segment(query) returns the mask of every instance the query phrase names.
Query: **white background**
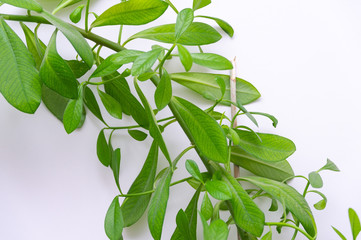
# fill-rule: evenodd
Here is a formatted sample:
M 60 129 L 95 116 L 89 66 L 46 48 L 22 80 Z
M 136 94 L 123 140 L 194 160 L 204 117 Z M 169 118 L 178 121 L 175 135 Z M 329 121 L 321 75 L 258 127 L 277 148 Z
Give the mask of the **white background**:
M 218 43 L 205 47 L 205 51 L 221 54 L 229 58 L 237 57 L 238 75 L 254 84 L 262 94 L 262 99 L 248 106 L 248 110 L 269 112 L 279 118 L 279 126 L 274 130 L 269 121 L 262 121 L 259 131 L 276 133 L 291 139 L 296 143 L 297 151 L 289 160 L 296 173 L 305 175 L 323 166 L 328 157 L 341 169 L 341 173 L 323 172 L 324 188 L 320 190 L 328 196 L 328 205 L 324 211 L 313 210 L 319 230 L 319 239 L 339 239 L 330 226 L 335 226 L 351 239 L 347 213 L 348 207 L 353 207 L 361 216 L 360 191 L 361 106 L 361 2 L 357 0 L 259 0 L 255 1 L 237 0 L 214 0 L 213 4 L 198 13 L 225 19 L 235 28 L 235 36 L 231 40 L 227 35 Z M 90 113 L 82 129 L 67 136 L 59 121 L 52 116 L 42 104 L 35 115 L 28 115 L 15 110 L 0 96 L 0 239 L 18 240 L 107 239 L 103 229 L 103 220 L 108 207 L 117 192 L 111 171 L 103 167 L 97 160 L 95 147 L 97 135 L 102 126 Z M 125 132 L 118 132 L 114 144 L 122 149 L 121 180 L 123 187 L 126 191 L 140 169 L 150 145 L 150 139 L 140 143 L 130 139 Z M 172 188 L 162 239 L 169 239 L 174 229 L 176 212 L 180 207 L 185 208 L 192 194 L 191 188 L 185 184 Z M 177 125 L 168 128 L 165 134 L 173 158 L 189 143 Z M 125 239 L 151 239 L 144 216 L 139 223 L 124 232 Z M 57 41 L 61 54 L 66 58 L 74 57 L 74 51 L 61 35 Z M 99 14 L 117 1 L 93 0 L 92 10 Z M 174 85 L 176 94 L 186 96 L 207 106 L 207 102 L 181 87 Z M 106 27 L 95 32 L 108 35 L 109 39 L 116 40 L 116 28 Z M 53 28 L 49 27 L 40 27 L 41 39 L 47 43 Z M 175 16 L 169 9 L 167 14 L 154 24 L 175 22 Z M 133 48 L 149 49 L 144 40 L 136 40 L 128 45 Z M 178 9 L 191 6 L 191 0 L 173 0 Z M 23 14 L 24 10 L 3 6 L 0 12 Z M 174 180 L 187 176 L 183 160 Z M 155 89 L 152 85 L 142 83 L 141 87 L 147 90 L 147 96 L 151 97 Z M 39 0 L 50 11 L 58 1 Z M 125 38 L 143 27 L 125 27 Z M 177 59 L 173 61 L 175 65 L 167 64 L 171 71 L 182 71 Z M 291 183 L 301 191 L 305 182 L 299 179 Z M 285 235 L 273 239 L 290 239 L 291 231 L 285 231 Z M 22 36 L 18 23 L 9 23 Z M 124 121 L 120 123 L 108 118 L 113 125 L 126 125 Z M 310 205 L 318 201 L 317 197 L 309 197 Z M 198 160 L 192 152 L 185 157 Z M 162 157 L 160 167 L 167 165 Z M 233 231 L 228 239 L 236 239 Z M 67 11 L 61 11 L 60 15 L 66 16 Z M 194 71 L 205 69 L 195 66 Z M 168 116 L 167 109 L 161 116 Z M 112 52 L 104 50 L 104 56 Z M 278 219 L 278 215 L 266 218 Z

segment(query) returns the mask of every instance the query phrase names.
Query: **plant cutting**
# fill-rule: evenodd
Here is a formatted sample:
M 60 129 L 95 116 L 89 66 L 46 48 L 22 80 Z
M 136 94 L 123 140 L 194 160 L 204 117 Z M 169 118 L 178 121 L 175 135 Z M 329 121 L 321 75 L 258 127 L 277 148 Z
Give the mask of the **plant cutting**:
M 118 190 L 105 215 L 105 232 L 109 239 L 123 239 L 123 230 L 135 224 L 143 215 L 147 216 L 149 231 L 154 239 L 161 239 L 164 226 L 164 219 L 171 187 L 180 184 L 189 184 L 195 191 L 188 204 L 180 208 L 174 220 L 177 225 L 171 239 L 197 239 L 197 224 L 203 224 L 203 239 L 234 239 L 228 234 L 231 228 L 235 228 L 239 239 L 272 239 L 272 235 L 286 228 L 294 229 L 293 240 L 299 234 L 308 239 L 317 239 L 317 226 L 311 208 L 305 198 L 307 194 L 318 194 L 322 199 L 313 206 L 318 210 L 325 209 L 327 198 L 317 189 L 323 186 L 320 172 L 326 170 L 339 171 L 333 162 L 328 159 L 326 165 L 317 171 L 311 172 L 308 177 L 296 176 L 287 160 L 296 150 L 295 145 L 290 139 L 274 134 L 257 132 L 258 118 L 265 117 L 276 127 L 279 121 L 269 113 L 249 112 L 245 106 L 260 98 L 260 93 L 252 84 L 236 76 L 235 64 L 219 54 L 204 52 L 202 46 L 218 43 L 224 34 L 233 37 L 233 27 L 223 20 L 213 16 L 197 15 L 197 10 L 207 7 L 212 3 L 208 0 L 195 0 L 189 8 L 179 9 L 171 1 L 153 0 L 129 0 L 118 3 L 101 13 L 90 13 L 91 1 L 64 0 L 50 13 L 34 0 L 1 0 L 2 4 L 9 4 L 26 10 L 23 15 L 0 14 L 0 91 L 9 104 L 25 113 L 34 114 L 42 102 L 57 119 L 61 121 L 66 132 L 70 134 L 81 127 L 88 113 L 94 115 L 103 125 L 96 141 L 96 152 L 101 164 L 111 169 Z M 153 139 L 147 149 L 148 155 L 142 162 L 143 166 L 130 188 L 126 192 L 119 179 L 121 168 L 121 146 L 117 146 L 111 139 L 121 131 L 127 131 L 130 137 L 138 141 Z M 170 152 L 164 134 L 170 124 L 179 124 L 190 143 L 181 153 Z M 144 25 L 162 17 L 166 11 L 173 11 L 177 21 L 144 29 L 123 40 L 123 26 Z M 212 103 L 204 110 L 186 97 L 173 95 L 173 81 L 192 90 Z M 70 60 L 63 60 L 57 39 L 59 34 L 64 35 L 79 55 Z M 94 33 L 93 29 L 114 25 L 119 26 L 119 39 L 116 43 Z M 281 209 L 281 221 L 268 221 L 264 211 L 256 204 L 255 199 L 261 199 L 270 203 L 270 213 Z M 40 27 L 44 24 L 54 26 L 53 33 L 48 43 L 39 38 Z M 73 8 L 69 18 L 73 23 L 84 21 L 84 30 L 66 20 L 60 18 L 55 14 L 65 8 Z M 7 21 L 19 21 L 26 37 L 25 42 L 8 26 Z M 301 193 L 286 183 L 295 178 L 302 178 L 306 180 L 305 190 Z M 146 51 L 128 48 L 128 42 L 145 40 L 149 46 Z M 211 71 L 193 72 L 192 65 L 199 65 L 211 70 L 232 71 L 231 76 Z M 156 88 L 150 100 L 144 92 L 144 82 L 152 82 Z M 183 68 L 175 73 L 166 68 L 175 59 L 181 61 Z M 173 174 L 180 168 L 185 168 L 190 176 L 174 181 Z M 104 113 L 118 120 L 119 125 L 111 125 L 104 119 Z M 219 110 L 221 105 L 233 107 L 231 116 Z M 237 125 L 237 118 L 248 118 L 252 125 Z M 184 155 L 190 151 L 195 151 L 199 159 L 185 159 Z M 125 115 L 135 120 L 133 125 L 124 125 L 122 120 Z M 238 167 L 248 170 L 254 175 L 239 175 Z M 115 52 L 111 56 L 101 55 L 105 47 Z M 170 117 L 160 118 L 160 112 L 170 109 Z M 158 169 L 159 161 L 167 162 L 167 168 Z M 28 26 L 27 22 L 38 23 L 34 30 Z M 206 24 L 205 20 L 212 20 L 214 25 Z M 200 164 L 205 168 L 205 172 L 200 172 Z M 215 30 L 217 24 L 222 32 Z

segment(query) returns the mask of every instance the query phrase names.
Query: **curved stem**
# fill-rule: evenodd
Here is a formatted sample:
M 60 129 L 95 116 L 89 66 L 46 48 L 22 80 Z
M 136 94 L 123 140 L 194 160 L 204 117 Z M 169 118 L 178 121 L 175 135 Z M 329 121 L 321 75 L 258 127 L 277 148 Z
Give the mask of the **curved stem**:
M 167 2 L 172 9 L 173 9 L 176 14 L 180 13 L 179 12 L 176 8 L 170 1 L 171 0 L 165 0 L 165 2 Z
M 291 224 L 279 222 L 266 222 L 265 225 L 270 226 L 280 226 L 289 227 L 295 229 L 300 232 L 306 237 L 311 240 L 314 240 L 315 238 L 311 236 L 306 232 L 302 229 L 297 226 Z

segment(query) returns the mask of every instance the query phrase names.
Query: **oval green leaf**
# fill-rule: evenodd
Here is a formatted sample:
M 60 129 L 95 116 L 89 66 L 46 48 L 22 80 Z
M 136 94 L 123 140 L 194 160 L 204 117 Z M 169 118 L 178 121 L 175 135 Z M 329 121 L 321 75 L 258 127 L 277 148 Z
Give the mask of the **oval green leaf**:
M 105 219 L 104 226 L 106 234 L 110 240 L 118 240 L 122 238 L 122 233 L 124 225 L 124 221 L 123 217 L 118 198 L 118 197 L 119 196 L 115 197 L 110 206 L 107 212 Z
M 70 99 L 66 98 L 65 98 L 49 88 L 44 85 L 42 87 L 42 100 L 45 105 L 52 114 L 58 119 L 62 122 L 63 122 L 63 116 L 66 108 Z
M 186 8 L 181 11 L 178 14 L 175 27 L 175 37 L 177 41 L 188 28 L 192 23 L 194 18 L 194 14 L 192 9 L 188 8 Z
M 97 155 L 99 160 L 103 165 L 107 167 L 109 166 L 111 162 L 112 154 L 111 150 L 105 137 L 104 130 L 104 128 L 99 134 L 97 140 Z
M 314 171 L 310 173 L 309 172 L 308 178 L 309 176 L 309 181 L 312 187 L 315 188 L 322 188 L 323 184 L 323 181 L 319 173 Z
M 68 103 L 66 108 L 64 112 L 63 121 L 64 127 L 67 133 L 69 134 L 75 130 L 76 129 L 77 129 L 82 120 L 83 114 L 83 103 L 82 94 L 80 94 L 78 99 L 71 99 Z
M 212 181 L 207 181 L 205 185 L 207 191 L 210 195 L 216 199 L 221 200 L 228 200 L 232 198 L 232 193 L 230 189 L 226 183 L 218 180 L 214 180 Z
M 98 89 L 98 93 L 104 106 L 110 115 L 118 119 L 122 119 L 122 108 L 119 102 L 116 100 L 110 95 Z
M 349 217 L 351 228 L 353 239 L 353 240 L 357 240 L 356 239 L 361 230 L 361 227 L 360 220 L 357 214 L 354 209 L 350 208 L 348 210 Z
M 95 97 L 92 91 L 89 87 L 85 87 L 84 92 L 84 102 L 85 104 L 88 108 L 98 119 L 104 123 L 106 123 L 105 122 L 102 116 L 99 106 Z
M 186 165 L 186 170 L 196 179 L 201 182 L 203 182 L 203 178 L 201 173 L 196 162 L 192 160 L 186 160 L 185 167 Z
M 204 195 L 203 200 L 201 206 L 201 213 L 207 221 L 212 217 L 213 213 L 213 206 L 211 201 L 208 196 L 207 191 Z
M 163 73 L 160 81 L 156 89 L 154 96 L 155 102 L 158 110 L 162 110 L 163 108 L 167 106 L 170 101 L 172 97 L 172 89 L 171 80 L 168 73 L 163 68 Z
M 199 65 L 207 67 L 211 69 L 220 70 L 228 70 L 233 68 L 232 64 L 229 60 L 222 56 L 217 54 L 211 53 L 192 53 L 191 56 L 193 60 L 193 62 Z
M 224 75 L 205 73 L 185 72 L 183 73 L 176 73 L 170 74 L 171 79 L 176 82 L 200 94 L 205 98 L 214 101 L 216 101 L 220 99 L 222 95 L 219 85 L 216 80 L 218 76 L 223 79 L 226 86 L 226 91 L 223 99 L 230 101 L 230 78 L 228 75 Z M 260 97 L 260 94 L 254 86 L 248 82 L 242 79 L 237 78 L 236 88 L 237 94 L 237 101 L 238 101 L 245 105 L 252 102 L 256 100 Z M 221 104 L 230 105 L 229 103 L 223 102 Z
M 196 17 L 200 17 L 214 20 L 223 31 L 227 33 L 230 37 L 233 37 L 234 33 L 234 30 L 230 24 L 223 20 L 218 18 L 207 16 L 198 16 Z
M 78 23 L 81 19 L 82 12 L 85 6 L 83 5 L 78 6 L 72 13 L 71 13 L 69 17 L 72 22 L 74 23 Z
M 158 57 L 162 51 L 162 49 L 161 48 L 157 48 L 142 54 L 136 58 L 133 64 L 131 72 L 133 76 L 137 76 L 149 70 L 154 64 L 157 61 Z
M 0 78 L 0 92 L 9 103 L 20 111 L 27 113 L 34 113 L 40 104 L 41 100 L 41 86 L 38 72 L 36 69 L 34 59 L 24 44 L 14 31 L 8 26 L 4 20 L 0 17 L 0 63 L 0 69 L 1 73 Z M 24 2 L 22 1 L 14 1 L 17 2 Z
M 183 46 L 178 44 L 177 46 L 180 60 L 186 71 L 188 72 L 191 68 L 193 64 L 192 56 L 191 55 L 187 49 Z
M 218 123 L 211 117 L 203 111 L 193 104 L 183 99 L 178 97 L 173 97 L 172 104 L 179 115 L 178 121 L 182 121 L 187 129 L 186 130 L 191 136 L 192 141 L 203 156 L 210 160 L 223 163 L 227 163 L 228 153 L 228 149 L 226 137 L 222 129 Z
M 128 130 L 129 135 L 133 138 L 138 141 L 143 141 L 147 138 L 147 134 L 141 131 L 137 130 Z

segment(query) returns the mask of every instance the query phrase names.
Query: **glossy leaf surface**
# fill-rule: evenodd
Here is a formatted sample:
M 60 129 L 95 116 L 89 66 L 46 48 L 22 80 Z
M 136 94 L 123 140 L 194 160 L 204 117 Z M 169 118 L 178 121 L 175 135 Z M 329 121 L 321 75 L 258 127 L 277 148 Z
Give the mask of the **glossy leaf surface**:
M 112 158 L 112 153 L 111 149 L 108 144 L 108 142 L 105 137 L 104 130 L 101 130 L 99 134 L 97 140 L 97 155 L 99 160 L 103 165 L 107 167 L 110 165 Z
M 133 76 L 137 76 L 149 70 L 154 64 L 157 61 L 158 57 L 162 51 L 162 49 L 158 48 L 157 48 L 145 53 L 144 53 L 137 57 L 133 64 L 131 72 Z
M 203 182 L 203 178 L 201 173 L 196 162 L 192 160 L 186 160 L 186 165 L 185 163 L 186 169 L 188 172 L 189 173 L 196 179 L 201 182 Z
M 211 69 L 220 70 L 228 70 L 233 68 L 233 66 L 231 62 L 227 59 L 224 57 L 217 54 L 209 53 L 192 53 L 191 56 L 193 60 L 194 63 L 207 67 Z
M 123 217 L 119 202 L 118 197 L 115 197 L 110 206 L 106 214 L 104 226 L 106 234 L 110 240 L 119 240 L 122 238 L 122 234 L 124 223 Z
M 84 99 L 83 99 L 85 104 L 88 108 L 98 119 L 104 123 L 106 123 L 105 122 L 102 116 L 99 106 L 95 97 L 92 91 L 89 87 L 85 87 L 84 90 Z
M 214 20 L 219 26 L 220 27 L 221 27 L 223 31 L 227 33 L 230 37 L 233 37 L 234 33 L 234 30 L 230 24 L 223 20 L 218 18 L 207 16 L 198 16 L 196 17 L 200 17 Z
M 175 27 L 175 37 L 177 41 L 188 28 L 192 23 L 194 18 L 193 10 L 189 8 L 186 8 L 179 12 L 177 19 Z
M 146 139 L 147 138 L 147 134 L 141 131 L 137 130 L 128 130 L 129 135 L 133 138 L 138 141 L 142 141 Z
M 30 10 L 32 10 L 38 12 L 42 12 L 43 8 L 42 7 L 39 3 L 34 0 L 3 0 L 0 2 L 4 3 L 18 7 L 23 8 Z
M 135 34 L 128 39 L 127 42 L 134 39 L 140 38 L 152 40 L 160 42 L 169 43 L 178 43 L 183 45 L 187 45 L 194 46 L 211 44 L 216 42 L 220 40 L 222 36 L 212 27 L 204 23 L 197 22 L 193 22 L 189 27 L 182 35 L 177 41 L 175 35 L 175 24 L 170 24 L 153 27 L 142 31 Z
M 174 106 L 188 130 L 192 136 L 194 143 L 199 150 L 202 155 L 208 159 L 214 161 L 224 163 L 227 161 L 228 152 L 228 148 L 227 144 L 226 137 L 222 129 L 216 121 L 211 117 L 203 111 L 196 106 L 189 102 L 183 99 L 178 97 L 174 97 L 172 103 L 173 101 Z
M 187 49 L 183 46 L 181 45 L 177 45 L 179 56 L 181 62 L 187 72 L 190 70 L 193 64 L 192 56 L 191 55 Z
M 226 92 L 224 96 L 224 100 L 230 100 L 230 83 L 229 76 L 225 75 L 205 73 L 198 73 L 192 72 L 186 73 L 176 73 L 170 74 L 171 79 L 184 86 L 202 95 L 204 98 L 215 101 L 221 98 L 221 93 L 220 88 L 216 80 L 217 77 L 221 77 L 224 81 L 226 86 Z M 239 101 L 243 104 L 247 104 L 252 102 L 259 98 L 260 94 L 254 86 L 248 82 L 242 79 L 237 78 L 236 88 L 237 94 L 237 101 Z M 229 103 L 224 103 L 225 105 L 229 105 Z
M 81 19 L 82 12 L 84 8 L 84 5 L 81 5 L 79 6 L 71 13 L 69 17 L 72 22 L 74 23 L 78 23 Z
M 64 113 L 70 99 L 66 98 L 65 98 L 49 88 L 44 85 L 42 87 L 42 100 L 45 105 L 52 114 L 58 119 L 62 122 Z
M 285 205 L 285 206 L 298 220 L 302 225 L 308 234 L 314 236 L 315 234 L 314 219 L 311 211 L 306 201 L 301 194 L 296 191 L 295 189 L 290 186 L 283 183 L 268 179 L 260 177 L 246 177 L 245 180 L 259 187 L 264 191 L 268 193 L 273 197 Z
M 79 125 L 81 123 L 83 112 L 83 103 L 82 94 L 80 94 L 78 99 L 71 99 L 68 103 L 64 113 L 63 120 L 64 127 L 67 133 L 69 134 L 75 130 Z
M 98 89 L 98 93 L 105 107 L 109 114 L 115 118 L 122 119 L 122 108 L 119 102 L 113 98 L 113 97 L 106 93 Z
M 168 6 L 166 2 L 159 0 L 131 0 L 119 3 L 113 6 L 100 15 L 92 24 L 92 27 L 95 27 L 111 25 L 140 25 L 148 23 L 156 19 L 162 15 L 166 10 Z
M 351 228 L 353 239 L 353 240 L 357 240 L 356 239 L 361 230 L 361 226 L 359 217 L 358 216 L 354 209 L 350 208 L 349 207 L 348 212 Z
M 41 86 L 38 73 L 35 67 L 35 63 L 30 53 L 24 44 L 14 31 L 8 26 L 4 20 L 0 16 L 0 69 L 1 73 L 0 78 L 0 92 L 10 104 L 19 110 L 26 113 L 34 113 L 37 109 L 41 101 Z
M 214 180 L 212 181 L 207 181 L 205 186 L 207 191 L 210 195 L 216 199 L 221 200 L 228 200 L 232 198 L 232 193 L 230 189 L 226 183 L 218 180 Z
M 162 110 L 163 108 L 167 106 L 170 101 L 172 97 L 172 89 L 171 80 L 168 73 L 164 70 L 160 81 L 156 89 L 154 97 L 156 105 L 158 110 Z
M 62 58 L 58 53 L 56 47 L 56 40 L 57 32 L 55 31 L 50 40 L 44 56 L 44 58 L 40 68 L 40 77 L 42 81 L 46 86 L 55 91 L 66 98 L 70 98 L 74 99 L 78 98 L 78 83 L 75 77 L 73 72 L 67 63 Z
M 212 216 L 213 214 L 213 206 L 211 200 L 209 198 L 207 193 L 205 193 L 203 199 L 201 206 L 201 212 L 205 219 L 206 220 L 208 221 Z
M 275 162 L 284 160 L 295 152 L 296 148 L 294 143 L 290 140 L 286 138 L 277 135 L 261 133 L 257 133 L 258 137 L 254 133 L 247 131 L 236 129 L 236 131 L 242 141 L 238 145 L 244 150 L 250 154 L 261 160 Z
M 158 158 L 158 148 L 157 144 L 153 142 L 148 154 L 147 158 L 140 172 L 129 189 L 128 194 L 132 194 L 144 192 L 152 190 L 153 188 L 157 166 Z M 132 197 L 127 198 L 124 202 L 121 207 L 123 213 L 124 219 L 124 226 L 128 227 L 132 225 L 138 221 L 144 213 L 148 205 L 151 198 L 151 194 L 143 195 Z

